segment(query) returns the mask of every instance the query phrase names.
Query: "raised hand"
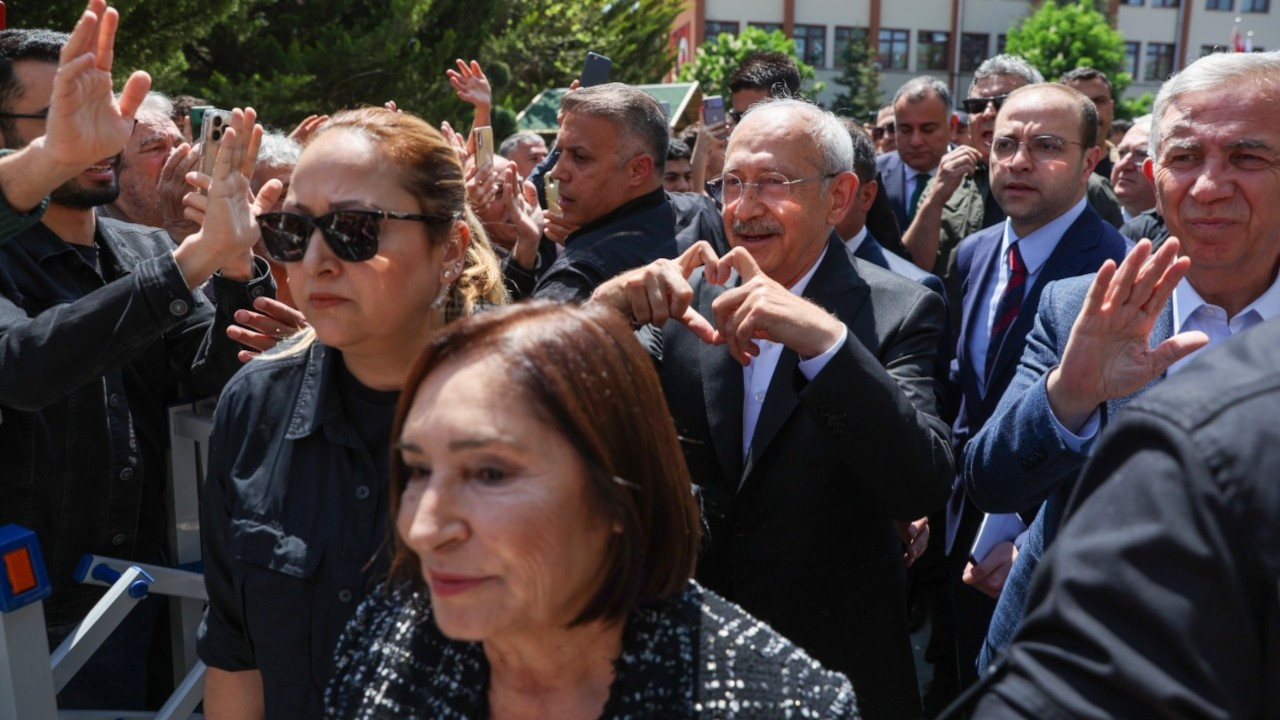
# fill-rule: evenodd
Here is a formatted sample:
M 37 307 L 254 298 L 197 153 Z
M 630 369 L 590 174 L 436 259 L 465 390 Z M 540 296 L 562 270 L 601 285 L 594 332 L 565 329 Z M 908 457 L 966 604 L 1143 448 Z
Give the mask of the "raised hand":
M 537 202 L 536 191 L 532 183 L 519 181 L 517 168 L 512 164 L 506 168 L 502 185 L 502 196 L 506 211 L 506 216 L 514 227 L 514 243 L 511 254 L 523 268 L 532 268 L 535 263 L 544 223 L 542 210 Z
M 1148 348 L 1154 324 L 1175 288 L 1190 268 L 1191 258 L 1178 257 L 1179 241 L 1171 236 L 1153 256 L 1149 239 L 1140 241 L 1119 266 L 1109 259 L 1094 278 L 1082 309 L 1073 325 L 1060 365 L 1049 373 L 1047 380 L 1049 403 L 1056 417 L 1068 430 L 1079 431 L 1097 407 L 1108 400 L 1132 394 L 1156 378 L 1175 362 L 1208 343 L 1208 338 L 1202 332 L 1184 332 L 1167 339 L 1153 349 Z
M 842 322 L 818 306 L 796 295 L 764 274 L 748 251 L 739 246 L 720 259 L 720 272 L 727 273 L 728 268 L 738 272 L 742 283 L 718 297 L 712 305 L 717 327 L 732 357 L 745 366 L 760 352 L 755 340 L 763 339 L 779 343 L 799 354 L 803 358 L 821 355 L 837 343 L 846 331 Z
M 107 8 L 105 0 L 91 0 L 62 50 L 46 124 L 46 134 L 39 141 L 50 159 L 68 169 L 68 177 L 101 160 L 114 156 L 122 150 L 134 128 L 134 115 L 150 86 L 150 75 L 141 71 L 134 72 L 124 85 L 118 102 L 113 92 L 111 72 L 114 56 L 114 42 L 119 16 L 115 8 Z
M 692 307 L 693 292 L 688 279 L 695 269 L 703 267 L 706 281 L 721 285 L 728 280 L 730 270 L 717 256 L 711 245 L 705 241 L 699 241 L 674 260 L 662 259 L 619 275 L 598 287 L 592 296 L 592 301 L 607 304 L 633 319 L 636 323 L 661 325 L 671 318 L 677 318 L 705 343 L 721 343 L 720 336 L 707 320 Z
M 489 109 L 492 105 L 492 92 L 490 84 L 477 60 L 472 60 L 469 64 L 461 59 L 456 59 L 458 70 L 448 69 L 446 73 L 459 98 L 479 108 Z
M 199 230 L 200 221 L 194 221 L 186 217 L 184 198 L 188 191 L 189 187 L 186 181 L 186 175 L 197 168 L 200 155 L 186 142 L 174 149 L 164 164 L 158 180 L 157 191 L 161 199 L 162 225 L 176 244 Z

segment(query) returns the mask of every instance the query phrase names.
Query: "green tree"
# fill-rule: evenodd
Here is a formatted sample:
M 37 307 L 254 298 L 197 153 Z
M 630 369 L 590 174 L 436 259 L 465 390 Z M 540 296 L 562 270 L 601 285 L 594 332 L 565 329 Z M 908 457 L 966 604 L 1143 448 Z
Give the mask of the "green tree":
M 801 90 L 806 96 L 815 97 L 825 88 L 825 83 L 816 80 L 816 73 L 813 67 L 802 62 L 797 55 L 795 42 L 780 31 L 767 32 L 759 28 L 750 26 L 737 36 L 724 33 L 715 38 L 708 39 L 698 48 L 693 61 L 684 65 L 679 74 L 679 80 L 698 83 L 704 96 L 720 95 L 727 98 L 729 94 L 729 78 L 747 56 L 758 51 L 773 51 L 785 53 L 795 60 L 801 79 Z
M 1116 117 L 1131 120 L 1142 116 L 1151 113 L 1155 97 L 1154 93 L 1146 92 L 1135 98 L 1123 98 L 1116 103 Z
M 184 86 L 183 74 L 189 69 L 183 46 L 193 42 L 198 42 L 226 20 L 241 5 L 241 0 L 121 0 L 111 4 L 116 7 L 121 17 L 114 62 L 115 75 L 121 80 L 135 69 L 145 69 L 152 75 L 154 88 L 174 94 L 182 93 Z M 7 17 L 8 26 L 14 28 L 48 28 L 69 32 L 86 7 L 85 0 L 21 0 L 8 2 Z
M 1124 37 L 1109 24 L 1106 16 L 1096 9 L 1092 0 L 1082 0 L 1062 4 L 1049 0 L 1008 34 L 1006 52 L 1022 57 L 1043 73 L 1047 80 L 1055 80 L 1063 74 L 1077 67 L 1088 66 L 1105 73 L 1112 83 L 1113 97 L 1118 97 L 1133 79 L 1127 71 Z
M 265 121 L 287 128 L 303 116 L 367 104 L 376 105 L 394 99 L 401 108 L 436 122 L 447 119 L 468 128 L 471 108 L 457 99 L 444 74 L 456 58 L 477 58 L 488 35 L 502 0 L 309 0 L 305 2 L 279 2 L 275 0 L 242 0 L 239 10 L 205 39 L 188 45 L 187 91 L 204 96 L 221 107 L 254 104 Z
M 632 84 L 660 83 L 674 65 L 674 51 L 669 40 L 672 24 L 683 7 L 683 0 L 580 0 L 573 2 L 558 0 L 512 0 L 506 4 L 506 16 L 500 20 L 480 59 L 487 72 L 492 68 L 508 79 L 500 86 L 495 82 L 495 104 L 517 111 L 521 110 L 540 92 L 548 88 L 566 87 L 579 75 L 588 51 L 594 51 L 609 57 L 612 62 L 610 80 Z
M 833 81 L 837 84 L 847 87 L 849 91 L 837 95 L 833 102 L 833 111 L 840 115 L 855 118 L 860 122 L 866 122 L 868 117 L 873 117 L 883 103 L 880 87 L 879 64 L 867 43 L 865 36 L 851 38 L 842 52 L 841 61 L 843 68 L 842 74 Z

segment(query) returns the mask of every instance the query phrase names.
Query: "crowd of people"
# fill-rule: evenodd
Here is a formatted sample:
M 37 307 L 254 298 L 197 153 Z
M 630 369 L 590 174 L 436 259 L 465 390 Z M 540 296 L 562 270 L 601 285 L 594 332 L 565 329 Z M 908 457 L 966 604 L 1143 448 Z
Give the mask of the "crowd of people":
M 914 78 L 865 126 L 803 99 L 794 61 L 771 51 L 749 56 L 732 76 L 724 120 L 680 128 L 648 93 L 617 82 L 569 89 L 554 136 L 490 137 L 492 94 L 481 61 L 460 61 L 444 74 L 476 114 L 467 133 L 395 106 L 323 110 L 287 133 L 262 128 L 252 107 L 232 109 L 216 146 L 192 136 L 191 97 L 168 98 L 140 70 L 113 87 L 114 8 L 92 0 L 72 32 L 13 28 L 0 33 L 0 515 L 37 532 L 55 589 L 44 605 L 51 648 L 72 633 L 102 592 L 71 580 L 82 554 L 166 564 L 166 405 L 217 395 L 199 511 L 207 605 L 198 638 L 206 718 L 570 718 L 1267 717 L 1280 703 L 1280 494 L 1270 476 L 1279 461 L 1280 270 L 1280 53 L 1222 54 L 1201 58 L 1163 84 L 1150 115 L 1121 124 L 1107 75 L 1082 66 L 1049 83 L 1023 58 L 1000 54 L 981 63 L 963 101 L 932 76 Z M 149 597 L 59 694 L 60 708 L 144 709 L 162 689 L 163 603 Z M 911 635 L 928 638 L 922 661 L 913 656 Z

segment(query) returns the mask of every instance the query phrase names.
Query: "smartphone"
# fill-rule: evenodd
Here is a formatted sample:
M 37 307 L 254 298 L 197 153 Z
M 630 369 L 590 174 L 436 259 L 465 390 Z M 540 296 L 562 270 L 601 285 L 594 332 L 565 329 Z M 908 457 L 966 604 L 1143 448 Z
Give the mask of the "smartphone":
M 544 175 L 544 187 L 546 202 L 546 210 L 560 214 L 559 202 L 558 181 L 548 176 Z
M 610 58 L 594 52 L 588 52 L 579 81 L 581 87 L 590 87 L 608 82 L 611 70 L 612 62 Z
M 212 106 L 204 105 L 202 106 L 192 106 L 188 113 L 192 136 L 193 138 L 197 138 L 201 137 L 203 117 L 206 111 L 216 109 Z
M 473 130 L 475 150 L 476 167 L 480 169 L 492 167 L 494 158 L 494 144 L 492 126 L 477 127 Z
M 219 147 L 231 118 L 231 113 L 228 111 L 209 108 L 203 112 L 200 134 L 200 172 L 206 175 L 212 175 Z
M 724 103 L 722 96 L 711 96 L 704 97 L 701 104 L 704 124 L 708 126 L 725 122 L 726 118 Z

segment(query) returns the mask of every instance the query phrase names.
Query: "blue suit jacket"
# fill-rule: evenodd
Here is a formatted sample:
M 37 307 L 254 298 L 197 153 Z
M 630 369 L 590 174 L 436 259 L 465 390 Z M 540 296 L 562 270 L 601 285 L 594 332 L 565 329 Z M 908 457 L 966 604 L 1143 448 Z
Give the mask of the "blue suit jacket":
M 1086 204 L 1084 211 L 1063 235 L 1024 298 L 1022 309 L 1000 348 L 988 348 L 988 352 L 996 352 L 992 375 L 984 393 L 979 392 L 978 376 L 984 369 L 975 367 L 968 353 L 968 339 L 973 332 L 987 332 L 985 308 L 979 306 L 987 287 L 996 283 L 999 270 L 999 253 L 1004 231 L 1004 224 L 994 225 L 968 237 L 957 248 L 956 271 L 962 279 L 962 322 L 952 369 L 952 382 L 958 386 L 961 397 L 959 411 L 953 427 L 953 442 L 958 458 L 973 435 L 985 425 L 1003 396 L 1018 397 L 1023 389 L 1010 387 L 1034 320 L 1045 286 L 1054 281 L 1095 272 L 1106 259 L 1122 260 L 1128 248 L 1127 240 Z M 947 550 L 954 544 L 961 504 L 954 498 L 947 528 Z M 958 476 L 954 492 L 964 498 L 965 488 Z M 1017 507 L 1021 510 L 1036 503 Z
M 877 156 L 876 162 L 881 182 L 880 188 L 888 200 L 899 226 L 904 233 L 910 224 L 907 217 L 907 203 L 909 196 L 906 187 L 904 164 L 899 152 L 895 151 Z

